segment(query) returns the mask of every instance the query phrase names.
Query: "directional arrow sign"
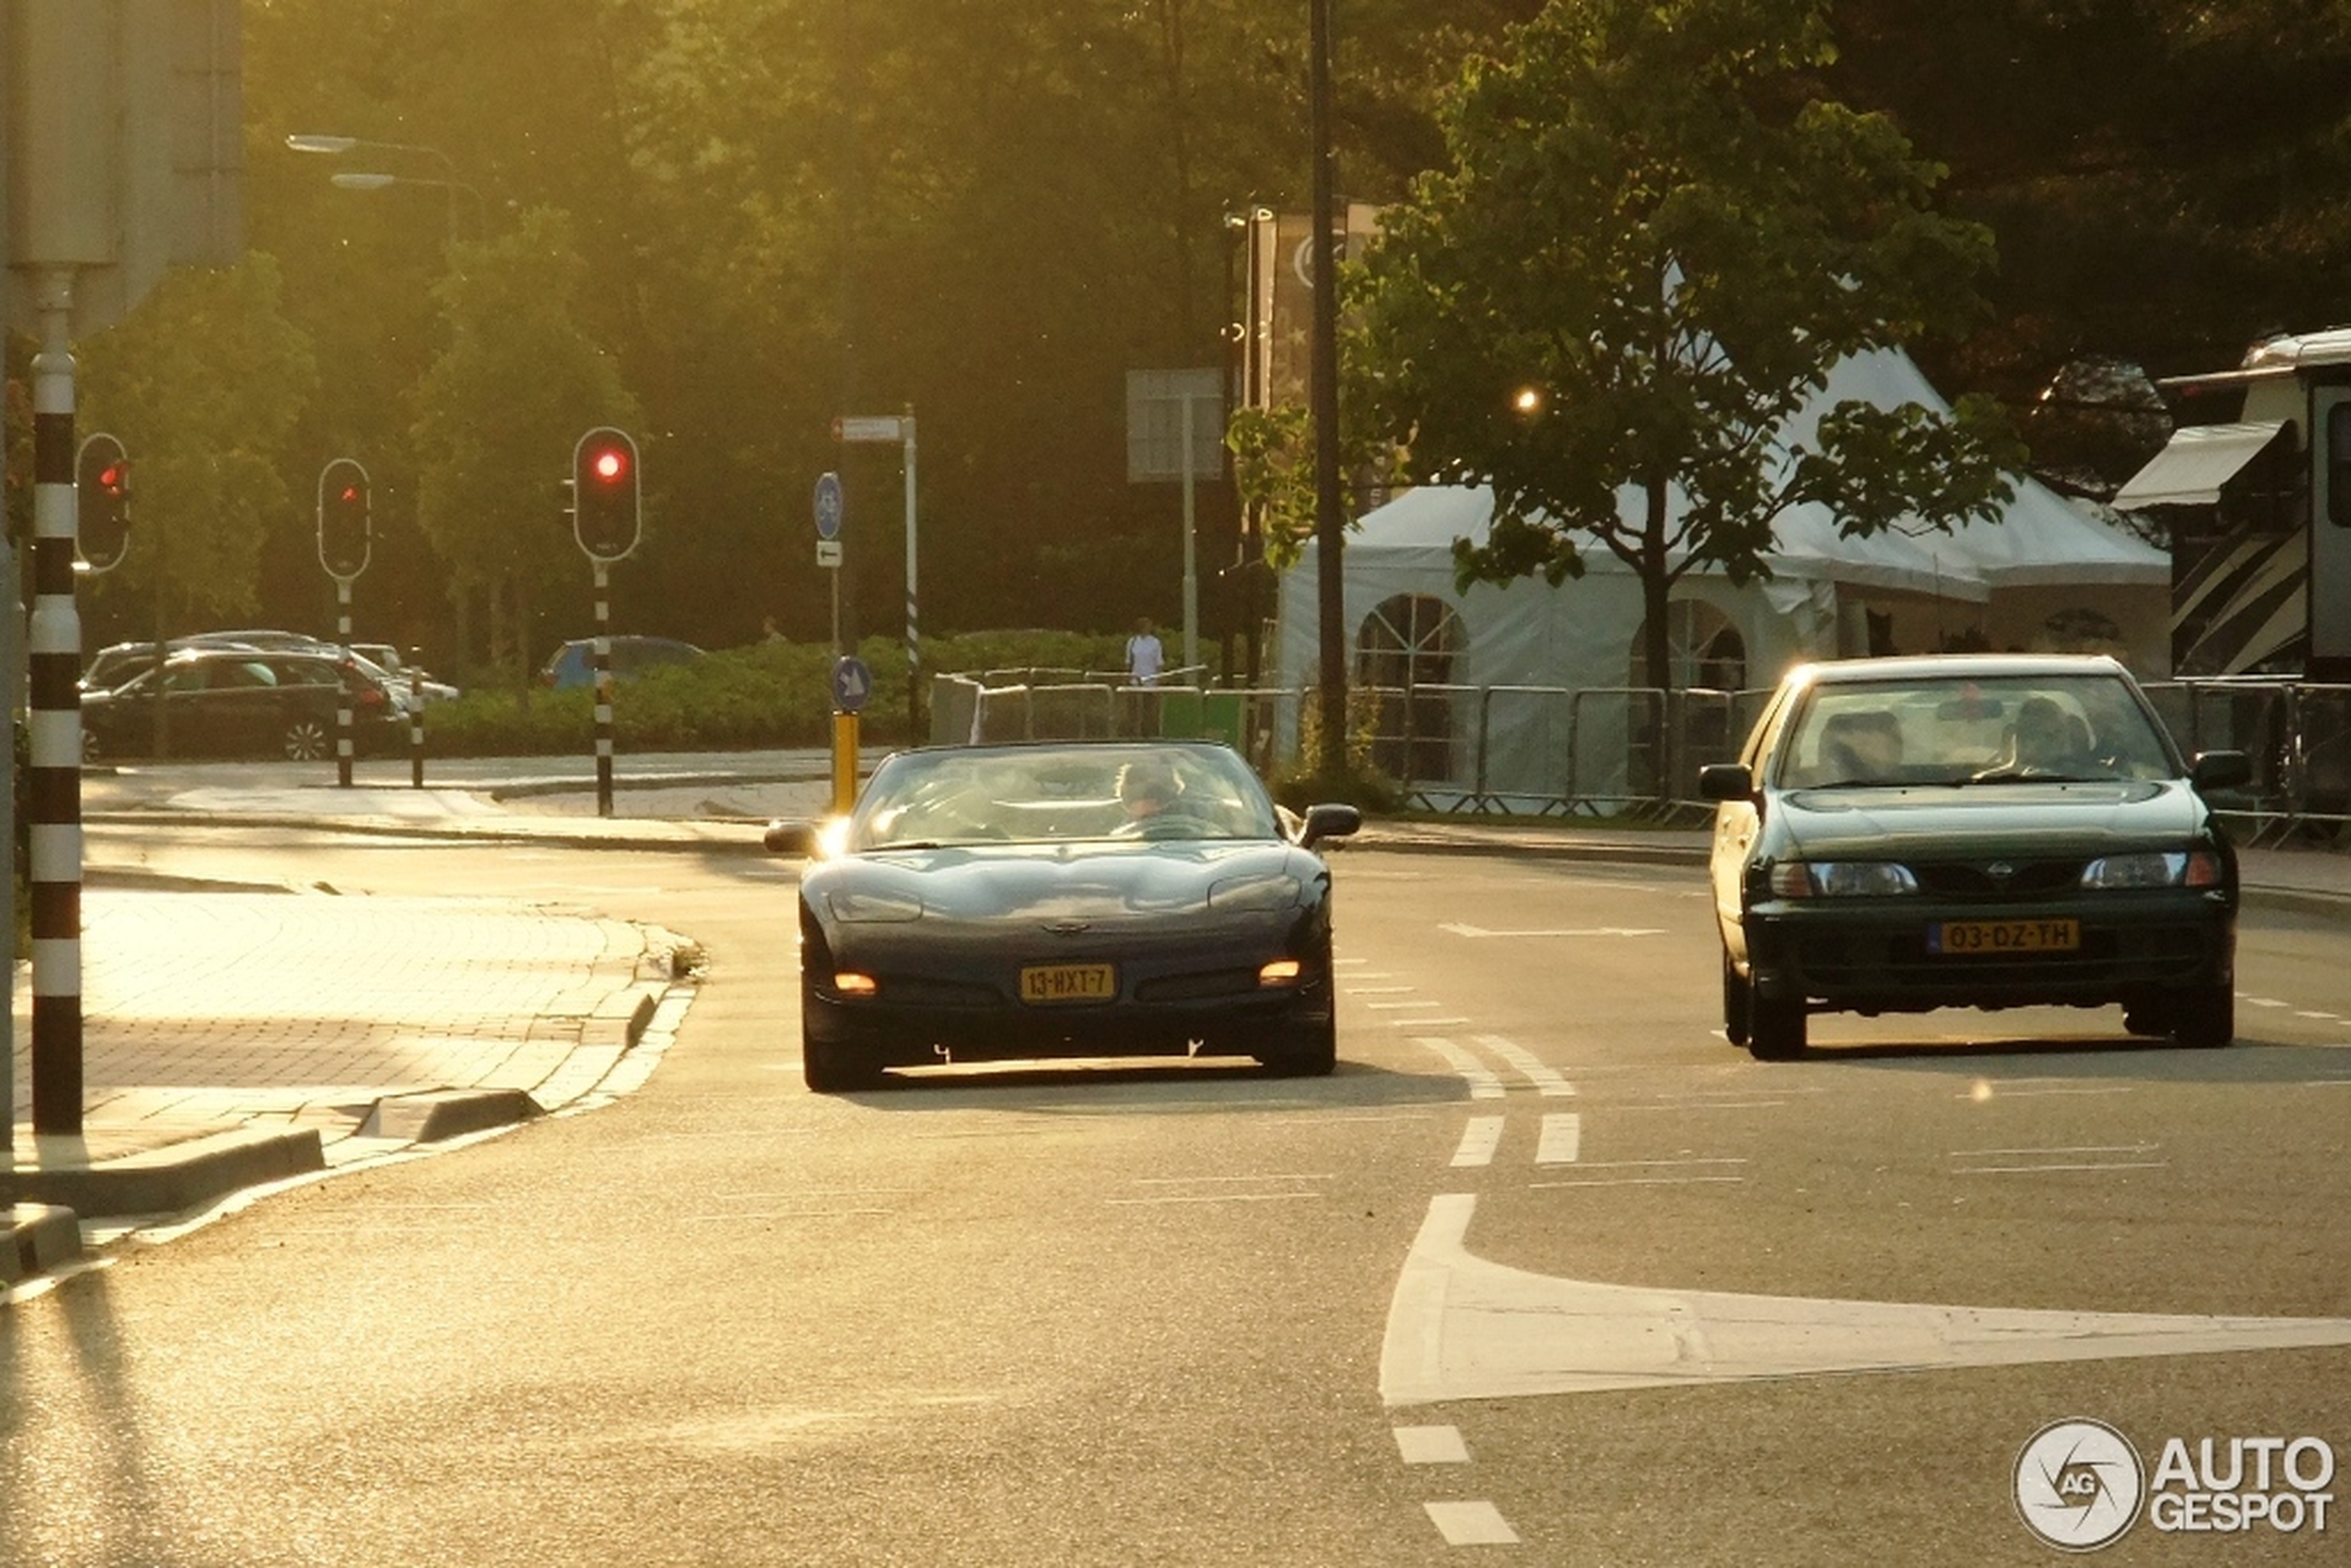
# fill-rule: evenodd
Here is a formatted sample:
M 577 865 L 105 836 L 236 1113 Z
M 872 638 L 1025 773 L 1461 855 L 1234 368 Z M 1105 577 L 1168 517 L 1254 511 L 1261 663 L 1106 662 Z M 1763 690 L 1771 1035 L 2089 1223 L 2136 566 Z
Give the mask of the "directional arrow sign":
M 814 497 L 814 512 L 816 530 L 820 541 L 834 541 L 839 537 L 845 511 L 844 494 L 838 474 L 828 471 L 820 475 L 815 483 Z
M 855 656 L 842 656 L 835 661 L 832 676 L 832 691 L 836 710 L 846 713 L 856 713 L 861 711 L 872 691 L 873 679 L 870 668 Z

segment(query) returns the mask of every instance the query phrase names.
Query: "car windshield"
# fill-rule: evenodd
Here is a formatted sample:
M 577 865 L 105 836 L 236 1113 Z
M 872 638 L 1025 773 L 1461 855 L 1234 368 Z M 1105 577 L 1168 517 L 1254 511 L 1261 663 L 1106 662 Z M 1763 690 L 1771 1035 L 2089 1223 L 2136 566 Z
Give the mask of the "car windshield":
M 1055 842 L 1119 839 L 1232 840 L 1278 838 L 1280 829 L 1269 797 L 1245 764 L 1233 753 L 1213 746 L 1099 745 L 924 751 L 895 755 L 877 769 L 850 826 L 849 848 L 865 850 L 1000 842 Z
M 2150 779 L 2179 777 L 2181 765 L 2146 711 L 2122 678 L 2112 675 L 2085 674 L 1822 683 L 1815 687 L 1780 745 L 1776 782 L 1785 788 L 1991 784 L 2011 781 Z

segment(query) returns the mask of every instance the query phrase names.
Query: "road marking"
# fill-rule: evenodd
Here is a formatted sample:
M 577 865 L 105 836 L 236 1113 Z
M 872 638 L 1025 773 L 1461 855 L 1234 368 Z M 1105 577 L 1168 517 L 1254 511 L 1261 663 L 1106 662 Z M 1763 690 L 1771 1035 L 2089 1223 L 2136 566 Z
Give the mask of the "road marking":
M 1273 1201 L 1302 1200 L 1319 1200 L 1323 1194 L 1310 1191 L 1208 1194 L 1131 1198 L 1108 1198 L 1103 1201 L 1107 1205 L 1134 1206 Z
M 1502 1116 L 1477 1116 L 1469 1119 L 1450 1164 L 1456 1168 L 1486 1166 L 1490 1164 L 1499 1146 L 1505 1120 Z
M 1703 1176 L 1598 1178 L 1589 1178 L 1530 1183 L 1533 1189 L 1642 1186 L 1737 1184 L 1744 1182 L 1744 1176 L 1736 1175 L 1721 1176 Z
M 1476 1199 L 1471 1194 L 1434 1197 L 1397 1282 L 1383 1342 L 1379 1391 L 1387 1406 L 1865 1372 L 1986 1366 L 2351 1345 L 2351 1319 L 2232 1317 L 2081 1312 L 1811 1299 L 1619 1285 L 1544 1276 L 1479 1259 L 1464 1246 Z
M 1457 1426 L 1449 1425 L 1399 1426 L 1393 1429 L 1402 1461 L 1405 1464 L 1467 1463 L 1469 1458 L 1464 1441 Z
M 2339 1021 L 2339 1015 L 2330 1012 L 2309 1011 L 2296 1011 L 2294 1015 L 2298 1018 L 2323 1021 Z
M 1987 1082 L 1981 1082 L 1954 1098 L 1982 1102 L 1996 1098 L 2003 1099 L 2037 1097 L 2123 1095 L 2136 1092 L 2135 1086 L 2036 1087 L 2023 1088 L 1995 1086 Z
M 1502 1098 L 1505 1090 L 1498 1077 L 1473 1056 L 1449 1039 L 1439 1037 L 1415 1037 L 1414 1042 L 1437 1053 L 1465 1080 L 1471 1098 L 1479 1100 Z
M 1237 1182 L 1328 1181 L 1335 1178 L 1330 1173 L 1314 1174 L 1280 1174 L 1133 1178 L 1133 1184 L 1140 1186 L 1169 1186 Z
M 1442 1016 L 1438 1017 L 1400 1017 L 1385 1020 L 1390 1027 L 1449 1027 L 1468 1023 L 1468 1018 L 1458 1016 Z
M 1535 1084 L 1539 1093 L 1547 1097 L 1573 1097 L 1575 1092 L 1574 1087 L 1559 1073 L 1506 1038 L 1493 1035 L 1475 1036 L 1475 1042 L 1500 1056 Z
M 1580 1117 L 1575 1113 L 1556 1113 L 1544 1115 L 1536 1158 L 1536 1164 L 1572 1164 L 1577 1161 L 1580 1148 Z
M 1409 992 L 1418 989 L 1415 986 L 1404 985 L 1390 986 L 1350 986 L 1347 988 L 1348 994 L 1355 996 L 1389 995 Z
M 2268 1009 L 2290 1009 L 2291 1003 L 2282 1000 L 2246 995 L 2242 998 L 2248 1005 Z
M 1441 1002 L 1421 1000 L 1393 1002 L 1371 1002 L 1364 1004 L 1369 1011 L 1391 1011 L 1435 1008 L 1444 1006 Z M 1400 988 L 1408 990 L 1414 988 Z
M 1438 928 L 1452 934 L 1474 940 L 1490 939 L 1532 939 L 1611 937 L 1646 937 L 1665 935 L 1663 928 L 1602 927 L 1523 929 L 1490 929 L 1465 923 L 1447 922 L 1439 924 Z
M 1519 1544 L 1520 1539 L 1492 1502 L 1479 1500 L 1428 1502 L 1423 1506 L 1449 1546 Z
M 2054 1172 L 2107 1172 L 2169 1168 L 2169 1161 L 2147 1162 L 2045 1163 L 2022 1164 L 1954 1167 L 1954 1175 L 1993 1174 L 2022 1174 Z
M 2127 1146 L 2066 1146 L 1972 1149 L 1949 1151 L 1952 1158 L 1984 1158 L 2036 1155 L 2076 1154 L 2143 1154 L 2151 1152 L 2160 1145 L 2140 1143 Z

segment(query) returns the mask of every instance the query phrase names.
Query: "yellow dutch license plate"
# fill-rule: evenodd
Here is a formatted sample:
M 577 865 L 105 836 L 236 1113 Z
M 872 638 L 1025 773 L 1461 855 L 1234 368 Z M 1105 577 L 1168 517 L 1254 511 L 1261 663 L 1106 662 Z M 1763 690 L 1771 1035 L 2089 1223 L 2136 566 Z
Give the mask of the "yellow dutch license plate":
M 1117 996 L 1114 966 L 1107 964 L 1066 964 L 1024 967 L 1020 972 L 1020 993 L 1023 1002 L 1039 1004 L 1112 1001 Z
M 1933 924 L 1928 928 L 1928 951 L 1933 953 L 1949 956 L 1990 956 L 2077 951 L 2080 945 L 2079 924 L 2073 919 L 2015 919 L 1990 921 L 1956 921 Z

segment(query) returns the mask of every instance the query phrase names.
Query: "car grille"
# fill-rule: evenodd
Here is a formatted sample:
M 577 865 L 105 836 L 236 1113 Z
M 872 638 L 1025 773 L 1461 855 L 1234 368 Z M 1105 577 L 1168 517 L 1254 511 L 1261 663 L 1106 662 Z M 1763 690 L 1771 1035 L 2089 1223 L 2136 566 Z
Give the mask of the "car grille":
M 1146 1003 L 1185 1002 L 1251 994 L 1260 989 L 1254 969 L 1237 968 L 1163 977 L 1143 981 L 1136 988 L 1136 1001 Z
M 2056 896 L 2077 890 L 2086 862 L 2080 858 L 2046 860 L 1962 863 L 1911 863 L 1909 867 L 1922 890 L 1934 897 L 1958 901 L 2021 900 Z

